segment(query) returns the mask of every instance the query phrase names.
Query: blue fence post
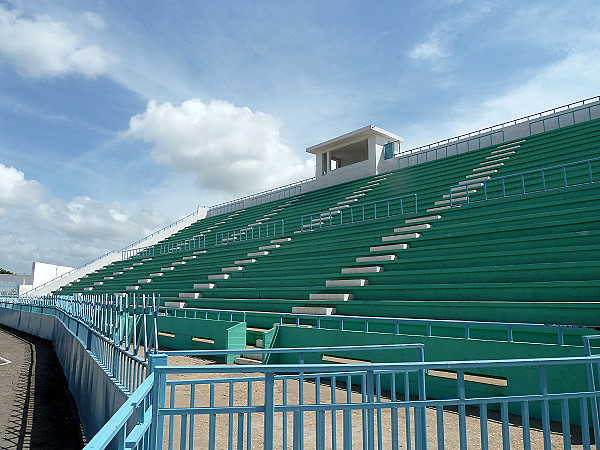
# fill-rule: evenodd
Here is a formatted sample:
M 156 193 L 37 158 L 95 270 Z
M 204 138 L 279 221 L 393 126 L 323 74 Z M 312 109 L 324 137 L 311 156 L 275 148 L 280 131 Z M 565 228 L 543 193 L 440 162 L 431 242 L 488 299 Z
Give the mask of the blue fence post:
M 269 372 L 265 374 L 264 413 L 264 450 L 272 450 L 274 447 L 274 391 L 275 377 L 274 372 Z
M 157 372 L 155 367 L 168 365 L 168 356 L 165 354 L 149 354 L 148 373 L 149 376 L 154 376 L 154 384 L 151 395 L 152 407 L 152 419 L 150 431 L 150 449 L 153 450 L 158 448 L 162 448 L 164 421 L 164 416 L 159 416 L 159 409 L 164 408 L 166 395 L 166 374 Z

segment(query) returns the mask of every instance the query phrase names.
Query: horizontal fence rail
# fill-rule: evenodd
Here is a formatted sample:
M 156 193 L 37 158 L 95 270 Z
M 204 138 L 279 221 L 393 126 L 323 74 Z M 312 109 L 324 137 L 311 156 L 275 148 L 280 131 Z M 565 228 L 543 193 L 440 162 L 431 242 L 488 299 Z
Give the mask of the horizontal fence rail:
M 359 364 L 289 364 L 254 367 L 230 365 L 177 366 L 169 365 L 169 358 L 182 352 L 151 356 L 152 375 L 86 448 L 102 448 L 111 439 L 119 439 L 119 448 L 204 449 L 345 448 L 374 448 L 455 449 L 478 448 L 509 448 L 518 441 L 518 448 L 590 448 L 600 437 L 598 421 L 598 399 L 600 392 L 584 380 L 579 390 L 558 389 L 552 379 L 557 372 L 590 373 L 597 381 L 600 356 L 530 359 Z M 441 386 L 445 386 L 446 398 L 430 399 L 429 394 Z M 130 417 L 138 418 L 136 427 L 128 431 L 126 424 Z M 531 380 L 524 388 L 512 385 L 519 379 Z M 500 377 L 498 373 L 510 374 L 508 378 Z
M 371 202 L 343 207 L 333 208 L 329 210 L 316 213 L 308 214 L 302 216 L 300 225 L 302 230 L 312 230 L 327 227 L 349 224 L 359 223 L 417 212 L 418 204 L 417 193 L 394 197 Z
M 549 167 L 492 178 L 475 182 L 463 183 L 449 187 L 450 206 L 458 206 L 469 203 L 483 202 L 502 198 L 520 196 L 596 183 L 600 182 L 600 157 Z
M 221 245 L 234 243 L 283 235 L 285 231 L 285 224 L 283 219 L 278 220 L 272 220 L 266 223 L 256 224 L 230 230 L 215 232 L 215 245 Z
M 420 327 L 424 336 L 445 336 L 441 331 L 443 327 L 454 326 L 463 329 L 462 337 L 466 339 L 478 339 L 478 331 L 483 330 L 497 330 L 505 335 L 505 342 L 526 342 L 521 334 L 522 331 L 549 331 L 555 335 L 555 343 L 559 345 L 565 345 L 565 331 L 582 328 L 562 325 L 510 322 L 492 322 L 457 320 L 406 318 L 394 318 L 362 316 L 327 315 L 295 314 L 289 313 L 269 314 L 269 320 L 280 325 L 309 326 L 319 329 L 325 329 L 345 331 L 386 332 L 396 334 L 401 334 L 403 326 L 412 325 Z M 160 312 L 166 315 L 176 317 L 248 322 L 250 314 L 244 311 L 230 310 L 161 307 Z M 500 339 L 497 335 L 494 339 Z
M 552 129 L 560 128 L 600 117 L 600 106 L 590 104 L 600 101 L 600 96 L 595 96 L 587 99 L 520 118 L 458 136 L 404 151 L 397 156 L 398 168 L 406 167 L 474 150 L 488 146 L 497 145 L 507 142 L 505 138 L 505 128 L 530 121 L 528 129 L 518 137 L 531 136 Z

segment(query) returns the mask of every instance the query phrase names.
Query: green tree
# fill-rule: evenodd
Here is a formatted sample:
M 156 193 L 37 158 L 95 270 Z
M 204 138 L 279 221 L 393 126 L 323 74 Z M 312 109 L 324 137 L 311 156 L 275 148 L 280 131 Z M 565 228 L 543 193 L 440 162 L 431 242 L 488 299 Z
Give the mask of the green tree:
M 9 274 L 14 274 L 14 273 L 8 270 L 1 268 L 0 269 L 0 274 L 6 274 L 11 275 Z

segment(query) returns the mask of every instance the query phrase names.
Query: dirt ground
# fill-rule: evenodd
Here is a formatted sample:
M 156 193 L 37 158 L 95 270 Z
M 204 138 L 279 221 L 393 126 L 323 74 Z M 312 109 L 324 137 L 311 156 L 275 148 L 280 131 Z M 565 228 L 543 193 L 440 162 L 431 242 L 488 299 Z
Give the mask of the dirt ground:
M 60 449 L 64 450 L 81 449 L 84 444 L 81 426 L 71 397 L 67 390 L 63 373 L 50 341 L 0 326 L 0 383 L 0 449 Z

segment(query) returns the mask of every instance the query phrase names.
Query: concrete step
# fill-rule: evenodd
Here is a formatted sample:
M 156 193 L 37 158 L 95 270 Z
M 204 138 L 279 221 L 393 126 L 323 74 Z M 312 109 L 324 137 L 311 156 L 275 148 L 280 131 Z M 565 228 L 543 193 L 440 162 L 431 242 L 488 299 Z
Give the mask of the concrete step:
M 136 262 L 138 263 L 133 263 L 132 266 L 139 266 L 143 265 L 143 262 Z
M 409 248 L 409 244 L 402 243 L 400 244 L 385 245 L 379 246 L 374 246 L 370 247 L 370 252 L 390 251 L 395 250 L 404 250 Z
M 247 253 L 247 255 L 248 257 L 263 256 L 269 255 L 271 253 L 268 251 L 260 251 L 258 252 L 251 252 Z
M 286 237 L 284 238 L 280 238 L 271 240 L 270 242 L 271 244 L 275 244 L 287 242 L 289 242 L 293 239 L 290 237 Z
M 451 187 L 451 192 L 461 191 L 465 191 L 465 186 L 468 183 L 466 182 L 459 183 L 459 186 Z M 485 184 L 481 183 L 473 183 L 469 182 L 468 186 L 469 190 L 476 188 L 481 187 Z M 449 194 L 444 194 L 447 195 Z
M 451 208 L 451 206 L 447 205 L 449 206 L 440 206 L 432 208 L 429 208 L 425 211 L 429 212 L 432 212 L 444 210 Z
M 488 176 L 483 176 L 479 178 L 475 178 L 468 180 L 462 181 L 458 184 L 459 186 L 468 184 L 471 187 L 477 187 L 477 185 L 475 184 L 470 184 L 473 183 L 477 183 L 477 182 L 489 180 L 492 177 Z M 467 178 L 471 176 L 473 175 L 468 175 Z
M 195 289 L 212 289 L 216 288 L 216 284 L 212 283 L 197 283 L 193 285 L 194 290 Z
M 113 275 L 120 275 L 124 273 L 125 272 L 119 271 L 115 272 L 113 272 Z
M 131 266 L 132 267 L 126 267 L 121 270 L 125 271 L 132 270 L 135 268 Z
M 224 272 L 232 272 L 245 270 L 243 266 L 233 266 L 231 267 L 225 267 L 221 269 L 223 273 Z
M 365 193 L 373 190 L 370 188 L 363 188 L 365 189 L 360 189 L 352 192 L 354 193 L 352 194 Z
M 460 190 L 453 189 L 452 194 L 454 199 L 454 195 L 463 195 L 467 192 L 465 188 L 461 188 L 463 189 L 459 191 Z M 473 194 L 477 192 L 477 190 L 475 189 L 469 189 L 468 192 L 468 194 Z M 450 198 L 450 194 L 445 194 L 444 193 L 443 198 L 446 199 Z
M 244 264 L 253 263 L 257 262 L 257 259 L 246 259 L 242 260 L 238 260 L 234 261 L 234 264 L 238 265 L 240 264 Z
M 344 274 L 351 274 L 372 273 L 379 273 L 384 271 L 382 270 L 384 270 L 382 266 L 367 266 L 363 267 L 347 268 L 342 268 L 341 273 Z
M 478 177 L 486 175 L 490 175 L 494 174 L 498 172 L 498 170 L 494 169 L 492 170 L 490 170 L 476 173 L 468 175 L 464 178 L 470 179 L 471 178 Z
M 215 274 L 213 275 L 208 275 L 207 279 L 211 280 L 224 279 L 228 279 L 232 276 L 229 274 Z
M 183 308 L 187 307 L 187 302 L 181 301 L 166 301 L 164 305 L 165 307 L 176 308 Z
M 405 234 L 402 234 L 382 237 L 382 242 L 393 242 L 401 240 L 414 239 L 420 238 L 422 235 L 419 233 L 409 233 Z
M 202 297 L 201 293 L 193 292 L 191 293 L 179 293 L 178 297 L 181 298 L 198 299 Z
M 197 256 L 193 255 L 189 256 L 186 256 L 181 259 L 185 260 L 189 260 L 197 258 Z
M 175 267 L 171 267 L 173 266 L 169 267 L 164 267 L 160 269 L 160 270 L 164 272 L 165 271 L 170 271 L 175 269 Z
M 463 196 L 458 196 L 458 195 L 452 197 L 452 203 L 461 202 L 468 200 L 467 199 L 467 197 Z M 450 198 L 438 201 L 437 201 L 433 204 L 438 205 L 446 205 L 450 204 Z
M 367 195 L 363 193 L 359 193 L 357 194 L 353 194 L 344 198 L 347 200 L 356 199 L 360 197 Z
M 106 276 L 102 279 L 107 280 L 111 280 L 115 278 L 114 276 Z
M 487 164 L 480 167 L 472 169 L 473 172 L 481 172 L 486 170 L 504 166 L 504 163 L 498 163 L 495 161 L 491 161 L 486 163 L 481 163 L 483 164 Z
M 93 285 L 98 286 L 102 285 L 105 283 L 102 281 L 98 281 L 93 283 L 95 284 Z
M 351 200 L 346 200 L 339 202 L 335 203 L 338 205 L 349 205 L 347 204 L 352 203 L 358 201 L 358 199 L 349 199 Z
M 509 157 L 502 157 L 502 155 L 498 155 L 500 156 L 496 156 L 486 157 L 486 161 L 483 162 L 478 165 L 482 166 L 486 166 L 486 165 L 498 163 L 502 161 L 506 161 L 510 159 Z
M 504 149 L 505 150 L 509 148 L 519 148 L 520 146 L 519 144 L 526 142 L 526 140 L 524 139 L 522 140 L 521 140 L 510 143 L 499 145 L 496 148 L 499 150 L 492 151 L 492 153 L 500 151 L 500 149 Z
M 137 282 L 140 283 L 151 283 L 153 280 L 151 278 L 147 278 L 145 279 L 138 279 Z
M 369 284 L 367 279 L 350 279 L 348 280 L 326 280 L 326 287 L 333 287 L 350 286 L 359 287 L 366 286 Z
M 336 314 L 336 308 L 330 307 L 311 307 L 302 306 L 298 307 L 292 307 L 292 314 L 298 314 L 319 315 L 332 315 Z M 257 347 L 258 345 L 258 339 L 257 341 Z
M 397 259 L 397 255 L 379 255 L 377 256 L 356 257 L 356 262 L 358 263 L 379 262 L 389 261 L 393 261 Z
M 172 263 L 173 266 L 179 265 L 183 265 L 187 264 L 187 261 L 177 261 Z
M 135 285 L 133 286 L 126 286 L 126 289 L 127 291 L 138 290 L 140 289 L 140 286 Z
M 328 294 L 316 293 L 314 294 L 310 294 L 309 297 L 310 300 L 323 301 L 346 301 L 353 300 L 353 294 L 347 293 L 336 293 Z
M 509 155 L 515 154 L 517 152 L 513 151 L 509 151 L 505 153 L 498 153 L 494 155 L 491 155 L 485 158 L 487 160 L 499 158 L 505 159 L 509 159 L 510 157 Z
M 407 219 L 405 220 L 405 224 L 418 223 L 422 222 L 426 222 L 434 220 L 438 220 L 442 218 L 442 216 L 438 215 L 433 215 L 429 216 L 426 216 L 417 218 Z
M 157 277 L 162 276 L 165 274 L 161 272 L 157 272 L 155 273 L 151 273 L 150 276 L 153 277 Z
M 419 224 L 417 225 L 407 226 L 395 228 L 394 232 L 398 233 L 414 231 L 423 230 L 432 228 L 432 224 Z
M 279 244 L 269 244 L 271 245 L 259 246 L 258 250 L 268 250 L 280 248 L 282 246 Z
M 346 205 L 339 206 L 333 207 L 328 208 L 329 212 L 330 211 L 346 208 L 350 207 L 350 206 L 346 204 Z
M 86 287 L 82 290 L 87 291 L 92 291 L 93 289 L 93 287 Z

